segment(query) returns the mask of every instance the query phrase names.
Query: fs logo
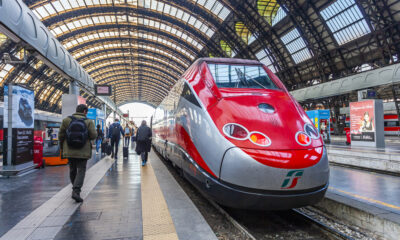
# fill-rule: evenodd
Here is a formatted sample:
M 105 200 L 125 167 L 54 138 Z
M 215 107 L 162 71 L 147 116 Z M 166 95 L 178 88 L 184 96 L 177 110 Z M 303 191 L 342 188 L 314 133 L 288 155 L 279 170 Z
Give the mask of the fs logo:
M 298 181 L 302 176 L 304 171 L 302 170 L 291 170 L 293 171 L 289 171 L 284 180 L 282 184 L 281 189 L 289 189 L 293 188 L 297 185 Z

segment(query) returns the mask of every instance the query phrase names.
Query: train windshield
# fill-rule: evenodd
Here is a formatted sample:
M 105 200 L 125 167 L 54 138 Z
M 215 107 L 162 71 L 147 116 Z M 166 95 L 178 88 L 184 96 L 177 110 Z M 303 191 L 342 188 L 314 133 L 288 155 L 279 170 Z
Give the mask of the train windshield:
M 219 88 L 246 88 L 269 89 L 279 89 L 275 84 L 270 78 L 262 66 L 253 65 L 215 64 L 208 64 L 208 66 L 214 79 L 216 83 Z

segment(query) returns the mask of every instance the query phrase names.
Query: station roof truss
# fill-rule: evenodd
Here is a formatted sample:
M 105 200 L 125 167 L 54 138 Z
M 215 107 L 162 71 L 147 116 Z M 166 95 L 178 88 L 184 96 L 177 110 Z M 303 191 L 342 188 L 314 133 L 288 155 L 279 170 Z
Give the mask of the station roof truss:
M 267 65 L 285 83 L 289 90 L 293 90 L 321 83 L 398 62 L 400 50 L 400 0 L 338 0 L 334 1 L 324 0 L 295 1 L 287 0 L 86 0 L 23 0 L 97 83 L 112 85 L 116 92 L 116 102 L 144 101 L 156 106 L 160 103 L 184 71 L 199 57 L 232 57 L 257 59 Z M 37 91 L 39 104 L 56 109 L 60 104 L 61 95 L 69 89 L 62 76 L 56 73 L 45 75 L 50 69 L 45 65 L 35 68 L 39 61 L 33 57 L 28 57 L 27 63 L 16 66 L 0 63 L 0 86 L 8 81 L 8 77 L 17 78 L 19 82 L 30 83 Z M 0 35 L 0 52 L 11 52 L 16 56 L 21 49 L 11 45 L 9 40 Z M 49 87 L 46 78 L 54 78 L 55 82 Z

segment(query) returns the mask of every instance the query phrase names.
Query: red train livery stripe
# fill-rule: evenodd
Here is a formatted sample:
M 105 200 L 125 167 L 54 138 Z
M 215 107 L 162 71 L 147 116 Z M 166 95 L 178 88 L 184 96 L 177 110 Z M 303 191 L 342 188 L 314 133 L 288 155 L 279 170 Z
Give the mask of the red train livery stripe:
M 218 178 L 212 171 L 208 166 L 197 150 L 189 135 L 186 131 L 183 126 L 179 124 L 175 124 L 175 128 L 177 133 L 179 137 L 177 139 L 178 145 L 184 149 L 200 167 L 213 176 L 213 177 Z

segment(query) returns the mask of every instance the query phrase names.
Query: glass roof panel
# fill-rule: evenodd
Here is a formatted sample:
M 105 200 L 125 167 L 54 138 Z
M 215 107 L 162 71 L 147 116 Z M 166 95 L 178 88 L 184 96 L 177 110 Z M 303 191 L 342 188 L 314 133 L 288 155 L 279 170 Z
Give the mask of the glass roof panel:
M 300 35 L 300 34 L 297 28 L 295 28 L 289 32 L 283 36 L 282 35 L 281 39 L 285 45 L 291 55 L 293 59 L 296 64 L 306 60 L 312 57 L 312 52 L 308 49 L 304 40 Z
M 272 55 L 271 55 L 269 50 L 267 49 L 263 49 L 256 53 L 256 55 L 257 59 L 262 63 L 266 65 L 272 72 L 276 73 L 276 69 L 273 63 L 272 59 Z
M 363 15 L 354 0 L 338 0 L 320 12 L 327 24 L 338 44 L 341 45 L 356 39 L 367 34 L 371 32 L 371 30 Z
M 260 15 L 263 16 L 270 25 L 273 26 L 276 24 L 286 16 L 286 13 L 276 0 L 258 0 L 257 3 L 257 8 Z
M 188 62 L 183 61 L 180 59 L 176 57 L 169 52 L 164 51 L 160 49 L 145 45 L 140 45 L 142 46 L 136 45 L 132 45 L 131 48 L 138 49 L 145 49 L 154 53 L 158 53 L 166 57 L 174 59 L 175 61 L 180 63 L 184 66 L 188 66 Z M 83 50 L 84 52 L 85 53 L 80 52 L 76 55 L 74 55 L 74 57 L 83 56 L 101 50 L 105 50 L 98 47 L 96 48 L 92 48 Z M 124 52 L 118 53 L 121 51 L 117 51 L 113 53 L 100 53 L 102 54 L 110 56 L 124 56 L 128 55 Z M 115 48 L 120 48 L 120 46 L 116 44 L 109 44 L 104 46 L 105 49 L 109 50 Z M 83 63 L 81 59 L 80 63 L 84 65 L 89 61 L 92 62 L 97 60 L 100 56 L 98 56 L 95 59 L 93 56 L 90 56 L 90 59 L 86 60 Z
M 227 41 L 221 40 L 220 41 L 220 45 L 222 49 L 226 54 L 228 57 L 232 57 L 232 54 L 233 52 L 231 48 L 226 42 Z
M 0 48 L 8 39 L 8 37 L 7 36 L 0 32 Z
M 255 39 L 255 38 L 249 30 L 245 25 L 243 22 L 238 22 L 235 24 L 235 28 L 236 32 L 246 44 L 250 45 Z
M 138 4 L 139 7 L 149 8 L 155 11 L 163 10 L 162 13 L 172 16 L 186 22 L 189 18 L 192 19 L 189 23 L 191 26 L 196 27 L 194 24 L 196 20 L 200 21 L 198 18 L 183 10 L 169 5 L 170 4 L 162 3 L 156 0 L 149 0 L 145 1 L 139 1 Z M 68 9 L 69 11 L 78 9 L 79 8 L 86 7 L 85 3 L 82 1 L 79 3 L 74 0 L 60 0 L 56 1 L 53 1 L 42 6 L 33 9 L 39 19 L 42 20 L 46 19 L 46 18 L 56 14 L 56 13 L 61 14 L 67 10 L 63 6 L 61 3 L 68 1 L 71 3 L 72 8 Z M 121 4 L 121 5 L 125 5 L 125 1 L 117 1 L 110 5 L 110 7 Z M 124 16 L 119 16 L 119 22 L 127 22 L 125 14 Z M 105 21 L 98 18 L 93 18 L 96 23 L 100 23 Z M 88 5 L 87 8 L 99 6 L 101 5 Z M 218 2 L 212 1 L 207 1 L 213 4 L 212 6 Z M 55 9 L 53 4 L 58 5 Z M 211 26 L 207 26 L 206 29 L 211 28 Z M 164 7 L 168 5 L 170 7 Z M 169 9 L 171 11 L 165 11 Z
M 83 25 L 83 21 L 91 21 L 91 18 L 84 18 L 86 19 L 81 19 L 65 24 L 57 26 L 54 25 L 49 27 L 51 31 L 55 36 L 60 37 L 60 36 L 76 29 Z M 170 29 L 169 33 L 170 33 L 180 38 L 180 37 L 184 38 L 185 36 L 185 40 L 196 48 L 200 50 L 203 48 L 203 45 L 198 42 L 191 37 L 184 33 L 180 30 L 160 22 L 156 22 L 160 27 L 156 30 L 165 29 Z M 139 25 L 149 25 L 150 22 L 153 26 L 156 21 L 142 18 L 138 18 L 138 21 Z M 85 27 L 94 26 L 94 25 L 111 23 L 117 23 L 115 22 L 108 22 L 103 18 L 102 22 L 100 22 L 97 24 L 92 24 L 86 23 Z M 206 31 L 206 35 L 211 36 L 215 33 L 210 29 L 209 28 L 207 33 Z M 116 20 L 111 17 L 111 21 Z M 79 26 L 77 26 L 76 22 L 79 22 Z
M 157 42 L 173 49 L 181 53 L 191 59 L 194 59 L 194 55 L 188 51 L 184 49 L 170 41 L 165 39 L 164 37 L 159 37 L 161 36 L 156 37 L 153 35 L 141 33 L 142 34 L 134 34 L 140 36 L 140 38 L 146 39 L 150 39 L 154 42 Z M 105 34 L 96 33 L 95 34 L 91 34 L 83 37 L 80 37 L 68 42 L 64 41 L 64 45 L 68 51 L 72 48 L 77 46 L 78 44 L 81 45 L 94 40 L 104 39 L 106 37 L 104 36 L 100 36 Z M 118 38 L 119 32 L 107 32 L 107 34 L 116 38 Z M 125 36 L 129 34 L 126 32 L 122 32 L 120 36 Z M 75 58 L 76 53 L 72 53 Z M 110 41 L 110 38 L 107 38 L 107 41 Z M 106 49 L 105 45 L 102 49 Z M 132 40 L 137 42 L 137 39 Z M 99 42 L 100 46 L 103 44 Z M 76 50 L 80 52 L 81 49 Z M 118 41 L 120 40 L 116 40 L 114 41 Z
M 0 63 L 0 86 L 3 86 L 4 82 L 4 81 L 7 77 L 9 73 L 10 73 L 14 70 L 14 66 L 13 65 Z

